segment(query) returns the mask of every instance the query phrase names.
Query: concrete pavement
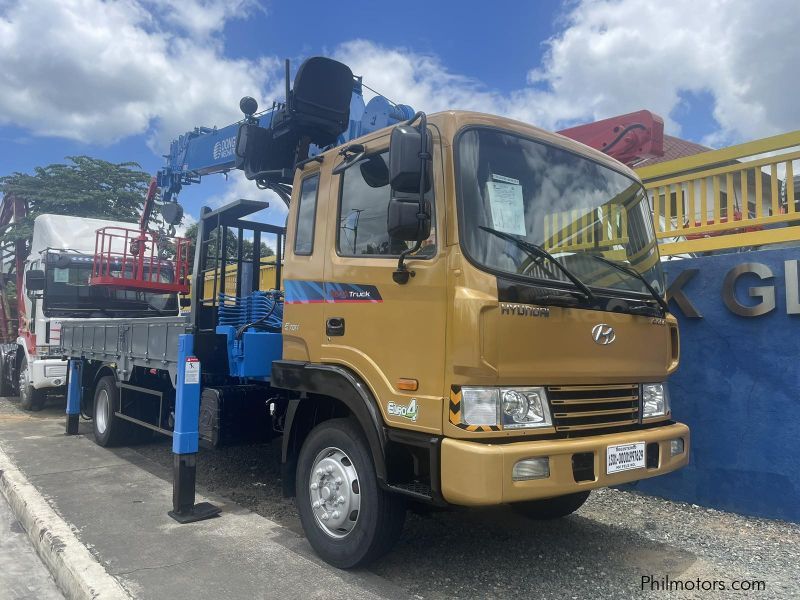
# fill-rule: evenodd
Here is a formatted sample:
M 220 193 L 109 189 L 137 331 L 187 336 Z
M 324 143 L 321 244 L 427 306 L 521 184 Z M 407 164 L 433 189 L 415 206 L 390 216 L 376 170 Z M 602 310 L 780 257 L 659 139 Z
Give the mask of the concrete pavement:
M 63 596 L 58 589 L 52 577 L 37 555 L 24 529 L 12 512 L 4 498 L 0 495 L 0 600 L 63 600 Z
M 81 423 L 81 436 L 64 436 L 64 418 L 56 410 L 26 415 L 2 398 L 0 406 L 0 460 L 8 465 L 0 479 L 0 489 L 5 495 L 27 493 L 40 494 L 102 569 L 103 575 L 83 564 L 76 570 L 89 573 L 88 584 L 101 590 L 78 592 L 65 590 L 68 598 L 82 595 L 142 598 L 203 600 L 273 598 L 377 599 L 407 597 L 405 593 L 383 579 L 367 572 L 341 572 L 319 561 L 304 538 L 225 499 L 199 496 L 197 501 L 211 501 L 222 508 L 222 517 L 188 525 L 179 525 L 166 515 L 171 506 L 170 474 L 129 449 L 106 450 L 94 444 L 88 423 Z M 68 533 L 64 533 L 53 542 L 38 550 L 47 554 L 72 554 L 63 550 Z M 49 564 L 60 584 L 58 570 L 69 569 L 70 556 L 62 556 L 64 564 Z M 37 510 L 35 501 L 11 502 L 15 508 Z

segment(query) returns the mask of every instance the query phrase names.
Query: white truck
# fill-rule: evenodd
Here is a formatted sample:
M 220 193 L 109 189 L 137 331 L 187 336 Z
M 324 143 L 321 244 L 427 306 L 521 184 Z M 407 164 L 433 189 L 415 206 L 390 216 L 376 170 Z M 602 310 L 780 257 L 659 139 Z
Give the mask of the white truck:
M 28 257 L 17 263 L 17 315 L 5 313 L 4 331 L 11 331 L 16 323 L 17 339 L 0 347 L 0 395 L 19 395 L 21 407 L 26 410 L 41 410 L 49 394 L 64 394 L 68 364 L 58 352 L 61 330 L 61 319 L 75 317 L 115 317 L 177 315 L 177 299 L 175 295 L 138 292 L 89 285 L 95 251 L 96 230 L 105 227 L 138 228 L 137 224 L 51 214 L 43 214 L 36 217 Z

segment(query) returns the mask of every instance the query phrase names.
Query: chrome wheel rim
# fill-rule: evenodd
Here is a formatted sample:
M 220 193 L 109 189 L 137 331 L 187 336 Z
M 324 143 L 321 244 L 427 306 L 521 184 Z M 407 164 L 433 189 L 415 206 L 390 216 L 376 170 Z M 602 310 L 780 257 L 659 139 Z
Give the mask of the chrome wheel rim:
M 352 461 L 344 451 L 335 447 L 328 447 L 318 453 L 312 465 L 308 485 L 312 511 L 319 527 L 331 538 L 343 538 L 350 534 L 358 521 L 361 500 L 360 485 L 357 472 Z
M 98 433 L 104 434 L 107 428 L 109 420 L 110 404 L 108 392 L 104 389 L 100 391 L 97 399 L 94 416 Z
M 20 371 L 19 380 L 19 393 L 21 398 L 27 398 L 29 390 L 28 389 L 28 369 L 27 365 Z

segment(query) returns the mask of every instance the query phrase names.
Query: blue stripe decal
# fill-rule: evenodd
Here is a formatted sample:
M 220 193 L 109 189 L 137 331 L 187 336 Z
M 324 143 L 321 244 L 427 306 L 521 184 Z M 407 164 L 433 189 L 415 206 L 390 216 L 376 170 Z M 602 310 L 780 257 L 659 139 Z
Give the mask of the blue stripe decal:
M 298 280 L 285 280 L 285 303 L 292 304 L 330 303 L 379 303 L 383 300 L 376 286 L 369 285 L 363 285 L 347 283 L 325 282 Z

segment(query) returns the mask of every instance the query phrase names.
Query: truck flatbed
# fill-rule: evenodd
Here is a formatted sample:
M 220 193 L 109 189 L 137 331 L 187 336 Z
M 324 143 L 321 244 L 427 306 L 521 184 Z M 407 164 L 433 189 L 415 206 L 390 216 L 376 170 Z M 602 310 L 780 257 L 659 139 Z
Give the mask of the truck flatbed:
M 116 363 L 119 376 L 122 381 L 128 381 L 134 367 L 154 368 L 168 371 L 174 384 L 176 379 L 178 356 L 178 335 L 191 332 L 189 317 L 184 315 L 166 317 L 87 319 L 63 319 L 62 324 L 61 344 L 64 357 Z

